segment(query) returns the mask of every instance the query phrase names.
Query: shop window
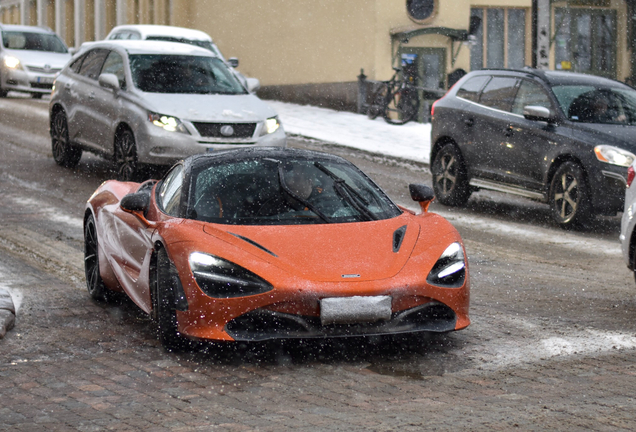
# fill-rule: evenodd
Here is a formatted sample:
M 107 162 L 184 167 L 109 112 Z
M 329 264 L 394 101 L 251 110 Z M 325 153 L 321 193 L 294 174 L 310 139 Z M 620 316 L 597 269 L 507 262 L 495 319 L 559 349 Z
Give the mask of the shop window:
M 471 70 L 476 70 L 484 68 L 523 68 L 526 64 L 526 9 L 510 8 L 472 8 L 471 16 L 479 18 L 480 23 L 473 35 L 474 39 L 471 48 Z

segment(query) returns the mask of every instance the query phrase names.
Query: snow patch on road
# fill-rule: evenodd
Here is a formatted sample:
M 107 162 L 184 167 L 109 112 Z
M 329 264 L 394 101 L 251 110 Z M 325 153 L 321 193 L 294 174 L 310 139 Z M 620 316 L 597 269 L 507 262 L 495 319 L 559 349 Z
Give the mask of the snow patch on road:
M 37 209 L 38 213 L 44 214 L 51 222 L 63 223 L 73 228 L 78 228 L 83 229 L 83 219 L 64 214 L 60 209 L 50 206 L 45 205 L 40 201 L 31 198 L 19 197 L 12 197 L 11 199 L 16 203 L 28 207 Z
M 298 135 L 365 151 L 429 164 L 431 125 L 413 122 L 399 126 L 387 124 L 383 119 L 370 120 L 364 115 L 310 106 L 306 106 L 269 100 L 268 104 L 277 111 L 285 130 L 289 134 Z
M 559 230 L 553 230 L 534 226 L 530 226 L 519 224 L 513 222 L 472 216 L 461 215 L 454 213 L 436 210 L 435 212 L 449 220 L 453 225 L 460 226 L 465 226 L 494 234 L 526 239 L 549 246 L 553 245 L 586 253 L 600 255 L 612 255 L 621 256 L 621 249 L 617 236 L 616 243 L 608 240 L 584 237 L 575 233 Z M 411 209 L 416 210 L 412 206 Z

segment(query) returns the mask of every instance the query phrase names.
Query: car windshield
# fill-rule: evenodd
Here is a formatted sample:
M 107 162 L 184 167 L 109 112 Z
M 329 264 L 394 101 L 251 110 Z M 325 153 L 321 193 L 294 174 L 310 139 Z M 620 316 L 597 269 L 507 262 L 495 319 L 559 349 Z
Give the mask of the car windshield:
M 350 164 L 344 162 L 326 161 L 316 162 L 304 159 L 280 161 L 266 158 L 226 163 L 221 163 L 205 167 L 193 173 L 188 208 L 188 218 L 215 223 L 241 225 L 285 225 L 356 222 L 392 218 L 402 213 L 372 181 Z
M 135 86 L 142 91 L 153 93 L 198 94 L 246 94 L 245 90 L 220 59 L 211 57 L 184 55 L 130 55 L 131 70 Z
M 636 91 L 627 88 L 617 87 L 598 87 L 587 85 L 559 85 L 552 88 L 561 108 L 568 119 L 577 122 L 604 124 L 636 125 Z
M 216 45 L 209 41 L 201 40 L 195 40 L 191 39 L 168 36 L 155 35 L 146 37 L 146 40 L 166 41 L 173 42 L 184 43 L 204 48 L 212 52 L 221 58 L 223 58 L 221 54 Z
M 2 39 L 4 48 L 10 49 L 21 50 L 42 51 L 60 53 L 68 53 L 67 48 L 57 35 L 41 33 L 16 31 L 2 31 Z

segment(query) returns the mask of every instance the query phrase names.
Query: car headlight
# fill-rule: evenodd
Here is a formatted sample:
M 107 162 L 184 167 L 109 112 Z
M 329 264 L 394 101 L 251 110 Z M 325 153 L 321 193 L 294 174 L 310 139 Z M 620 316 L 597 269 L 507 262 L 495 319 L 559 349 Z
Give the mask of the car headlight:
M 11 56 L 6 56 L 4 59 L 4 63 L 6 67 L 13 69 L 16 69 L 20 67 L 20 61 L 18 58 Z
M 272 290 L 273 286 L 259 276 L 240 266 L 231 262 L 209 254 L 198 252 L 192 252 L 189 257 L 189 262 L 191 270 L 200 289 L 208 296 L 218 298 L 230 298 L 260 294 Z
M 466 267 L 463 249 L 460 243 L 454 242 L 448 246 L 439 258 L 428 275 L 427 280 L 430 284 L 439 286 L 460 287 L 463 283 L 466 271 Z
M 162 128 L 167 131 L 175 131 L 187 134 L 191 134 L 190 133 L 185 126 L 181 120 L 175 117 L 150 112 L 148 116 L 148 120 L 155 125 Z
M 275 131 L 279 129 L 281 123 L 277 117 L 273 117 L 266 120 L 265 119 L 265 124 L 263 129 L 260 136 L 274 133 Z
M 594 148 L 595 154 L 598 160 L 604 162 L 615 165 L 626 167 L 630 166 L 636 157 L 633 153 L 613 146 L 605 145 L 599 145 Z

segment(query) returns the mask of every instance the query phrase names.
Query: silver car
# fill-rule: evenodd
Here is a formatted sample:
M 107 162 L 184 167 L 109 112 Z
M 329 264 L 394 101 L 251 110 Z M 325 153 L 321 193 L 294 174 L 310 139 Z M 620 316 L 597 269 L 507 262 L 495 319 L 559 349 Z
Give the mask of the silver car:
M 629 166 L 627 173 L 627 188 L 625 198 L 624 210 L 621 223 L 621 231 L 620 238 L 624 260 L 628 267 L 632 272 L 636 272 L 636 234 L 635 230 L 636 224 L 636 182 L 634 182 L 636 174 L 636 161 Z M 636 273 L 634 275 L 636 279 Z
M 180 159 L 195 154 L 253 146 L 286 146 L 286 135 L 275 111 L 239 83 L 223 61 L 206 49 L 180 43 L 119 40 L 85 44 L 58 76 L 52 93 L 49 110 L 53 157 L 59 165 L 70 167 L 77 165 L 84 150 L 111 158 L 116 162 L 119 180 L 128 180 L 135 177 L 140 164 L 169 165 Z
M 63 41 L 51 30 L 39 27 L 0 24 L 0 97 L 5 97 L 10 90 L 30 93 L 37 98 L 50 93 L 56 75 L 71 58 L 67 48 Z

